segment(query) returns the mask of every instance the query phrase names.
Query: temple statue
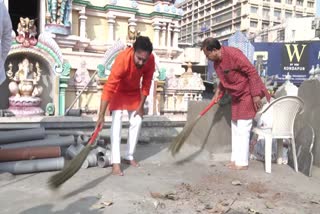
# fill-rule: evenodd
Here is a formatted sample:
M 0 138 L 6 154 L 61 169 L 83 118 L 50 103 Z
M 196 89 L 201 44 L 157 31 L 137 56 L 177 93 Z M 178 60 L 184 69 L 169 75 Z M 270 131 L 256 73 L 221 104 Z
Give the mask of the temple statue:
M 134 43 L 137 37 L 140 36 L 140 32 L 136 30 L 135 26 L 130 26 L 129 24 L 128 29 L 128 42 L 133 43 Z
M 45 24 L 57 24 L 66 26 L 70 26 L 70 20 L 71 6 L 71 0 L 47 0 L 47 13 L 46 17 L 47 23 Z
M 39 115 L 43 114 L 43 110 L 39 106 L 41 102 L 40 96 L 44 88 L 38 84 L 41 78 L 41 71 L 40 66 L 37 61 L 35 65 L 25 58 L 18 64 L 18 70 L 15 72 L 12 71 L 13 66 L 12 63 L 9 63 L 9 70 L 7 71 L 7 75 L 10 81 L 9 86 L 9 90 L 11 94 L 11 97 L 9 97 L 9 108 L 16 116 L 33 115 Z
M 37 44 L 37 38 L 36 40 L 37 31 L 34 19 L 29 19 L 27 16 L 26 18 L 20 17 L 20 22 L 19 22 L 17 30 L 18 34 L 16 37 L 16 41 L 21 44 L 25 47 L 33 46 Z

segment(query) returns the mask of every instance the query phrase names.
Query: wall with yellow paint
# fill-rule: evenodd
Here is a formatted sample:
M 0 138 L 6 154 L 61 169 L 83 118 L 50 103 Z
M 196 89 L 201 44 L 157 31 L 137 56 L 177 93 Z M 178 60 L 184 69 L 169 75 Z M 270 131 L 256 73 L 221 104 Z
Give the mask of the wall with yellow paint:
M 115 40 L 117 40 L 119 39 L 123 41 L 127 41 L 128 25 L 128 18 L 117 17 L 116 19 L 115 26 Z
M 147 36 L 149 37 L 151 41 L 153 41 L 154 33 L 153 26 L 151 24 L 141 23 L 137 23 L 136 30 L 142 32 L 139 34 L 143 36 Z
M 80 33 L 79 32 L 79 15 L 78 11 L 73 10 L 72 13 L 72 35 L 77 35 L 78 37 Z
M 88 16 L 88 18 L 86 22 L 86 30 L 87 36 L 90 40 L 94 40 L 106 42 L 108 38 L 108 24 L 106 19 L 105 18 L 90 16 Z

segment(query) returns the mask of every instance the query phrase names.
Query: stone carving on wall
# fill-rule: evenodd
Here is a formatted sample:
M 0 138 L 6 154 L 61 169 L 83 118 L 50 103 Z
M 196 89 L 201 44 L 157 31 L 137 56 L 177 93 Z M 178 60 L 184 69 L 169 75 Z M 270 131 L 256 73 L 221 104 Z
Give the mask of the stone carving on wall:
M 77 88 L 82 88 L 88 84 L 91 78 L 89 72 L 86 67 L 86 61 L 84 60 L 82 60 L 79 67 L 76 71 L 73 78 L 71 79 L 70 80 L 70 85 L 74 85 Z M 95 82 L 91 82 L 90 85 L 94 85 L 96 84 Z
M 47 8 L 46 15 L 46 30 L 50 32 L 58 34 L 69 35 L 70 33 L 71 22 L 70 19 L 70 15 L 72 11 L 72 0 L 47 0 L 46 4 Z
M 16 41 L 21 44 L 25 47 L 33 46 L 37 44 L 37 39 L 35 38 L 37 34 L 37 32 L 34 19 L 29 19 L 27 16 L 26 18 L 20 17 L 20 21 L 18 24 L 17 30 L 18 34 L 16 37 Z
M 13 67 L 11 62 L 9 65 L 9 71 L 8 69 L 7 74 L 8 78 L 12 81 L 9 84 L 9 90 L 11 93 L 11 95 L 19 97 L 22 96 L 30 96 L 34 97 L 39 96 L 41 95 L 43 88 L 37 84 L 40 80 L 41 76 L 41 70 L 38 62 L 37 61 L 34 69 L 34 64 L 29 62 L 29 61 L 26 57 L 23 61 L 18 64 L 18 69 L 13 76 L 12 67 Z
M 57 24 L 61 25 L 70 26 L 70 22 L 69 18 L 71 10 L 71 0 L 48 0 L 47 3 L 47 9 L 48 9 L 46 18 L 47 24 L 51 23 L 52 24 Z
M 9 86 L 9 90 L 11 94 L 11 97 L 9 97 L 9 108 L 16 116 L 35 115 L 39 115 L 43 114 L 43 110 L 39 106 L 41 102 L 40 94 L 41 96 L 43 88 L 39 83 L 41 76 L 42 71 L 38 62 L 35 63 L 35 68 L 33 63 L 29 61 L 29 58 L 24 58 L 18 65 L 18 69 L 15 73 L 12 71 L 13 67 L 12 63 L 9 63 L 9 70 L 7 71 L 7 75 L 10 81 Z

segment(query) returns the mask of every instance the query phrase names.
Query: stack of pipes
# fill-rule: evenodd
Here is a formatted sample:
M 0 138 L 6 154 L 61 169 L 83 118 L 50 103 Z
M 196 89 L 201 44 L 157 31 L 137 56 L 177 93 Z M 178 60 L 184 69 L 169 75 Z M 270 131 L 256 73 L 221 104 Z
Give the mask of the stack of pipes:
M 77 137 L 73 135 L 64 135 L 60 136 L 59 134 L 53 135 L 47 134 L 44 128 L 30 128 L 32 129 L 27 129 L 7 131 L 0 131 L 0 172 L 8 172 L 14 174 L 34 173 L 37 172 L 62 170 L 65 165 L 66 159 L 71 159 L 78 154 L 88 141 L 89 137 L 84 135 Z M 101 141 L 96 144 L 101 145 L 92 150 L 83 164 L 82 168 L 95 167 L 93 166 L 106 167 L 110 165 L 110 152 Z

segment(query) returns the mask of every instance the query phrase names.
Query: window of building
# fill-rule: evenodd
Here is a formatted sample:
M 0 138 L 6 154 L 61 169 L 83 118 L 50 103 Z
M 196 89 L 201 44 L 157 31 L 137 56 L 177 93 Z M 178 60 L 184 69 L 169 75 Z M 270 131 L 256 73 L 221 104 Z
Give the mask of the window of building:
M 194 22 L 193 25 L 193 31 L 198 31 L 199 29 L 198 30 L 198 26 L 197 22 Z
M 226 21 L 232 19 L 232 12 L 224 14 L 214 17 L 212 20 L 213 25 L 214 24 Z
M 292 36 L 292 40 L 295 40 L 295 30 L 292 30 L 291 34 Z
M 280 41 L 284 41 L 285 39 L 285 33 L 284 29 L 280 29 L 282 30 L 278 30 L 277 35 L 278 40 Z
M 286 0 L 286 4 L 292 4 L 292 0 Z
M 240 22 L 239 24 L 235 24 L 234 26 L 234 30 L 240 30 Z
M 262 42 L 268 42 L 268 35 L 267 34 L 263 34 L 262 36 L 261 34 L 261 38 Z
M 241 15 L 241 8 L 239 8 L 234 11 L 234 15 L 237 17 L 240 17 Z
M 258 11 L 258 7 L 254 6 L 251 6 L 251 13 L 257 13 Z
M 189 34 L 192 32 L 192 28 L 191 24 L 189 24 L 186 29 L 186 33 Z
M 279 3 L 281 3 L 281 0 L 274 0 L 274 2 Z
M 296 3 L 296 5 L 303 6 L 303 1 L 301 0 L 297 0 Z
M 313 8 L 314 6 L 314 2 L 307 2 L 307 7 Z
M 279 20 L 281 17 L 281 10 L 274 10 L 274 16 L 278 18 Z
M 267 29 L 269 27 L 269 23 L 262 23 L 262 29 Z
M 269 18 L 269 9 L 265 9 L 264 7 L 263 12 L 263 18 Z
M 255 28 L 257 28 L 258 24 L 258 22 L 256 21 L 250 21 L 250 27 Z
M 285 18 L 291 18 L 292 16 L 292 12 L 285 12 Z
M 303 17 L 302 13 L 296 13 L 296 17 L 299 18 Z

